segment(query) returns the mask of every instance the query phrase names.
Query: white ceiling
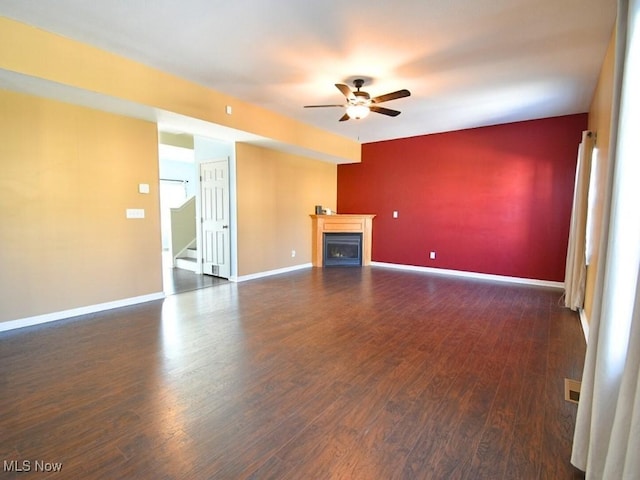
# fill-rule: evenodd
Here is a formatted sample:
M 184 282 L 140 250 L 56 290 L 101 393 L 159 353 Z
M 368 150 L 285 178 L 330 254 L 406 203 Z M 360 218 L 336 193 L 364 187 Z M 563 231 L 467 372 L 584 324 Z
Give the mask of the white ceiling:
M 97 0 L 0 0 L 0 15 L 33 25 L 128 57 L 255 104 L 364 143 L 373 141 L 582 112 L 587 112 L 615 20 L 616 0 L 398 0 L 391 2 L 368 0 L 232 0 Z M 340 108 L 302 109 L 307 104 L 341 103 L 344 98 L 333 84 L 346 83 L 357 77 L 371 78 L 364 89 L 374 96 L 407 87 L 413 95 L 383 105 L 403 112 L 396 118 L 373 114 L 363 120 L 337 122 L 343 112 Z

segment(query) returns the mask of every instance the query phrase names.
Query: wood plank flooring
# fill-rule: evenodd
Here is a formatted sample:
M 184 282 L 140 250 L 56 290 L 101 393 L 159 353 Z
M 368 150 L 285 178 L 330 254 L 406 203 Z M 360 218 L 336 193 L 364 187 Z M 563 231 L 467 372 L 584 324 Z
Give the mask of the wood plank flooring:
M 0 334 L 0 478 L 124 479 L 560 479 L 583 478 L 569 463 L 576 406 L 563 400 L 563 378 L 580 378 L 585 346 L 577 315 L 559 306 L 559 290 L 458 279 L 373 267 L 306 270 L 238 284 L 231 283 L 171 296 L 159 301 Z M 62 462 L 62 472 L 34 472 L 36 462 Z M 11 471 L 12 461 L 31 467 L 30 473 Z
M 218 277 L 207 275 L 197 274 L 183 269 L 167 267 L 163 269 L 163 290 L 165 295 L 172 295 L 178 293 L 182 293 L 194 290 L 216 286 L 222 283 L 226 283 L 228 280 Z

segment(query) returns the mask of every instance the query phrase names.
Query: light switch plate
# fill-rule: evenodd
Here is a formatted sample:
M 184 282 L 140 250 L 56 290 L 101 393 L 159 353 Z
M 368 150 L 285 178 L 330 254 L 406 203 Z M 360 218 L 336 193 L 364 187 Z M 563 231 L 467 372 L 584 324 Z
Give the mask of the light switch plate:
M 145 217 L 145 210 L 143 209 L 127 209 L 126 212 L 126 218 L 131 219 L 144 219 Z
M 149 194 L 150 192 L 150 188 L 149 184 L 143 183 L 142 183 L 138 185 L 139 193 L 144 194 Z

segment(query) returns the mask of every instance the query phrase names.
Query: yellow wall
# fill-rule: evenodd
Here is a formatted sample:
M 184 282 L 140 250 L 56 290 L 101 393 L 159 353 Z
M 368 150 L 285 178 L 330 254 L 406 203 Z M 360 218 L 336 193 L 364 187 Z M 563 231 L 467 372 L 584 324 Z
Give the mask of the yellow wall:
M 603 64 L 596 89 L 589 112 L 589 129 L 597 135 L 596 145 L 598 152 L 599 172 L 606 172 L 607 168 L 610 142 L 610 128 L 613 97 L 613 84 L 615 53 L 615 43 L 616 37 L 614 31 Z M 599 263 L 596 244 L 593 256 L 587 270 L 587 276 L 585 296 L 585 312 L 588 322 L 591 317 L 594 289 Z M 603 199 L 604 188 L 604 175 L 600 175 L 600 182 L 597 189 L 603 194 L 599 197 Z M 596 224 L 598 229 L 594 237 L 598 239 L 600 234 L 599 217 L 601 212 L 597 207 L 596 212 L 597 219 Z
M 337 194 L 337 169 L 335 165 L 246 144 L 238 143 L 236 149 L 238 248 L 238 275 L 242 276 L 311 262 L 311 219 L 309 215 L 313 213 L 316 204 L 335 209 Z M 291 250 L 296 250 L 296 258 L 291 257 Z
M 23 94 L 0 91 L 0 262 L 0 323 L 161 292 L 162 288 L 158 187 L 158 136 L 155 124 Z M 171 112 L 257 135 L 280 149 L 310 152 L 311 156 L 345 162 L 360 162 L 360 144 L 114 54 L 0 16 L 0 69 L 10 73 L 25 75 L 45 84 L 53 82 L 83 92 L 90 92 L 163 111 Z M 241 144 L 237 196 L 239 203 L 238 276 L 311 262 L 309 215 L 316 203 L 336 206 L 336 165 Z M 126 220 L 125 208 L 145 208 L 146 220 Z M 137 194 L 137 183 L 150 183 L 151 195 Z M 225 114 L 225 105 L 233 106 L 233 115 Z M 297 250 L 296 258 L 291 257 L 291 249 Z
M 0 322 L 162 292 L 161 249 L 159 218 L 157 132 L 154 124 L 0 89 Z M 142 220 L 126 220 L 126 208 L 144 208 L 147 216 Z M 138 183 L 150 183 L 152 193 L 145 195 L 138 193 Z
M 229 127 L 254 134 L 288 145 L 310 150 L 330 157 L 348 162 L 360 162 L 360 146 L 358 142 L 319 129 L 199 85 L 130 60 L 70 39 L 49 33 L 0 16 L 0 68 L 13 72 L 94 92 Z M 225 105 L 233 106 L 233 115 L 226 115 Z

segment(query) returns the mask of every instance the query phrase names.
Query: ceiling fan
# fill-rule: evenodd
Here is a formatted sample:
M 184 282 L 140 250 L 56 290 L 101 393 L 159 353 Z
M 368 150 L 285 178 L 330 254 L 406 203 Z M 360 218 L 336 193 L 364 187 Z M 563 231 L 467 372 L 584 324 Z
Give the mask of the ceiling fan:
M 339 83 L 334 84 L 346 98 L 347 104 L 319 105 L 307 105 L 303 108 L 342 107 L 346 108 L 346 112 L 338 121 L 345 121 L 351 119 L 358 119 L 365 118 L 370 112 L 374 112 L 389 116 L 395 117 L 401 113 L 400 111 L 379 106 L 378 104 L 392 100 L 410 96 L 410 92 L 404 89 L 371 98 L 369 93 L 360 90 L 364 84 L 364 79 L 355 79 L 353 83 L 356 90 L 354 92 L 348 85 Z

